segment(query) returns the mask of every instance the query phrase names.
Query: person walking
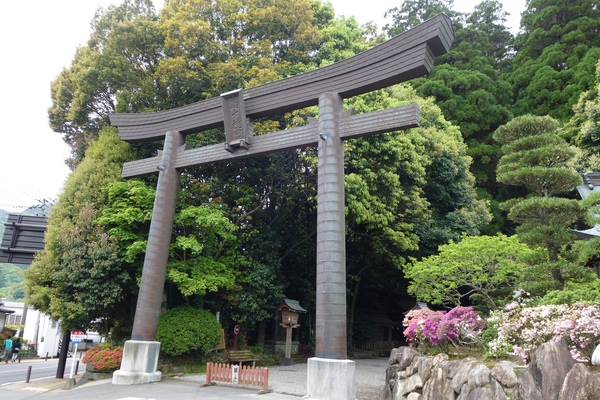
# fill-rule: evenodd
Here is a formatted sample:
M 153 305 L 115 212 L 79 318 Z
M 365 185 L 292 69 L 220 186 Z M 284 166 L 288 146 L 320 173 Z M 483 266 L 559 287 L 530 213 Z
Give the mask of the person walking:
M 9 360 L 9 354 L 11 353 L 12 349 L 12 342 L 11 338 L 7 338 L 4 343 L 4 351 L 1 359 L 0 360 L 0 361 L 4 358 L 7 364 Z
M 15 337 L 13 338 L 12 349 L 12 357 L 11 361 L 14 363 L 18 357 L 21 345 L 20 343 L 20 339 L 19 337 Z

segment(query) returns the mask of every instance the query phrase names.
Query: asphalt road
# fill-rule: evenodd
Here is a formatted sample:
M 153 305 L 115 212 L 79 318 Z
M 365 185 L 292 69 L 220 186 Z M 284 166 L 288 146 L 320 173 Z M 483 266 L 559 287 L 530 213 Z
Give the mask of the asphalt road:
M 49 359 L 45 361 L 42 359 L 38 359 L 34 360 L 24 360 L 20 363 L 16 362 L 15 363 L 9 362 L 10 363 L 0 362 L 0 387 L 20 382 L 26 381 L 29 367 L 31 367 L 31 371 L 30 380 L 34 380 L 53 377 L 52 378 L 56 377 L 56 375 L 58 364 L 58 359 Z M 65 379 L 70 377 L 72 358 L 68 358 L 64 375 Z M 79 367 L 79 377 L 83 374 L 84 370 L 83 363 Z

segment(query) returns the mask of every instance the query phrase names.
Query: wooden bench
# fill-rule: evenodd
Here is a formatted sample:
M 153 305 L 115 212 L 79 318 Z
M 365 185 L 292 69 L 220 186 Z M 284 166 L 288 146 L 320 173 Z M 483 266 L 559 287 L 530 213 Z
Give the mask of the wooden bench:
M 243 362 L 249 362 L 251 361 L 253 366 L 255 366 L 255 361 L 259 360 L 252 354 L 251 350 L 230 350 L 229 353 L 229 361 L 232 362 L 237 362 L 241 366 Z

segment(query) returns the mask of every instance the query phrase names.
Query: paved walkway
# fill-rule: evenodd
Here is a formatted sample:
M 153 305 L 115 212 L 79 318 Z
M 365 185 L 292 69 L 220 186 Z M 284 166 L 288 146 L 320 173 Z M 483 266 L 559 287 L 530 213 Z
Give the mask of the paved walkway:
M 250 399 L 273 400 L 299 400 L 306 394 L 306 364 L 297 364 L 289 367 L 269 367 L 269 385 L 274 392 L 260 395 L 258 393 L 259 388 L 220 383 L 215 386 L 207 387 L 199 386 L 205 382 L 205 375 L 192 375 L 165 379 L 156 383 L 136 385 L 112 385 L 110 380 L 91 382 L 69 390 L 65 389 L 70 383 L 68 379 L 46 378 L 27 383 L 22 382 L 0 387 L 0 399 L 15 400 L 50 400 L 54 399 L 61 400 L 195 400 Z M 356 359 L 356 383 L 358 400 L 379 400 L 382 394 L 388 358 Z

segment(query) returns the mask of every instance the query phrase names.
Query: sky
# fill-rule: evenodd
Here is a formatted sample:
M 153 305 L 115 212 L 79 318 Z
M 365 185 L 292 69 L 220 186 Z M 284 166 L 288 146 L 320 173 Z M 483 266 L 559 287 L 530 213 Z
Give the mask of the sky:
M 106 8 L 112 4 L 121 4 L 120 0 L 30 0 L 26 2 L 4 1 L 0 2 L 0 35 L 2 39 L 2 58 L 0 64 L 0 168 L 0 208 L 14 213 L 45 200 L 51 202 L 56 200 L 70 171 L 63 161 L 69 156 L 69 148 L 63 141 L 61 135 L 52 131 L 48 124 L 47 111 L 51 104 L 50 85 L 63 68 L 68 68 L 77 47 L 85 44 L 91 32 L 90 23 L 98 7 Z M 383 0 L 331 0 L 337 16 L 355 16 L 359 24 L 373 20 L 381 27 L 386 23 L 383 17 L 385 11 L 401 5 L 401 1 Z M 505 10 L 511 13 L 509 21 L 513 32 L 517 32 L 520 15 L 525 6 L 525 0 L 505 0 Z M 456 0 L 455 7 L 456 11 L 471 12 L 480 0 Z M 163 4 L 164 0 L 153 0 L 158 11 Z

